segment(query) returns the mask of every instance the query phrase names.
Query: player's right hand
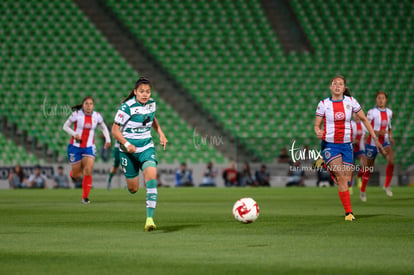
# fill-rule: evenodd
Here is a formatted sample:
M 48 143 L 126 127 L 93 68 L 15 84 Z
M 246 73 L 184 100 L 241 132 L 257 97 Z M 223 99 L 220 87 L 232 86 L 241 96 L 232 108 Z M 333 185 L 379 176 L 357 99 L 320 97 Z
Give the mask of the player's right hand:
M 131 144 L 126 148 L 127 150 L 127 152 L 133 154 L 131 153 L 135 153 L 136 149 L 136 147 L 132 144 Z
M 316 133 L 318 139 L 322 139 L 323 137 L 323 130 L 319 129 L 318 129 Z

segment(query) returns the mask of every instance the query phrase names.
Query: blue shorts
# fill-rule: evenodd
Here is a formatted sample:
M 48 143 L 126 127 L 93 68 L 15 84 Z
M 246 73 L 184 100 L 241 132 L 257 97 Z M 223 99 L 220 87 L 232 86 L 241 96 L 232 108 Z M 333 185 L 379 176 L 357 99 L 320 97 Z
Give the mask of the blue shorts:
M 342 162 L 345 164 L 352 165 L 354 164 L 353 151 L 353 147 L 352 143 L 331 143 L 323 141 L 322 141 L 321 145 L 322 149 L 322 156 L 326 164 L 337 158 L 342 157 Z
M 367 159 L 374 159 L 378 153 L 377 147 L 369 144 L 366 144 L 365 147 L 365 152 Z M 382 144 L 383 148 L 388 147 L 386 146 L 391 146 L 390 142 L 387 141 Z
M 353 153 L 354 159 L 357 159 L 359 156 L 364 155 L 365 155 L 365 150 L 361 150 L 357 152 L 355 152 Z
M 84 157 L 88 157 L 95 158 L 96 148 L 97 147 L 93 146 L 82 148 L 74 146 L 71 144 L 69 144 L 68 147 L 68 158 L 70 163 L 73 164 L 79 162 Z

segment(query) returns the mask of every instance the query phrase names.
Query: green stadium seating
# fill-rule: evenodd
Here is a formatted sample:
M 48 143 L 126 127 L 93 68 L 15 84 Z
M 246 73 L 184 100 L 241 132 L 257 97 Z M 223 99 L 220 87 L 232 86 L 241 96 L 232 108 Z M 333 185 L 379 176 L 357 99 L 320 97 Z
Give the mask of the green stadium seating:
M 352 92 L 366 111 L 374 105 L 375 92 L 383 90 L 389 93 L 389 107 L 394 110 L 393 133 L 396 140 L 396 162 L 405 166 L 414 163 L 411 147 L 414 136 L 414 117 L 411 111 L 414 73 L 412 44 L 414 17 L 414 3 L 409 0 L 374 1 L 295 0 L 289 1 L 314 50 L 314 53 L 285 53 L 267 19 L 259 1 L 210 1 L 172 0 L 149 1 L 105 0 L 105 2 L 129 29 L 179 82 L 220 122 L 242 142 L 257 153 L 262 161 L 273 161 L 282 147 L 289 147 L 292 140 L 301 145 L 319 146 L 313 131 L 314 111 L 319 100 L 329 95 L 329 80 L 336 74 L 344 75 Z M 4 67 L 0 74 L 1 104 L 0 114 L 52 148 L 58 149 L 61 157 L 66 155 L 66 145 L 69 139 L 61 129 L 63 122 L 69 114 L 68 107 L 81 101 L 86 92 L 95 96 L 97 109 L 110 125 L 119 102 L 127 93 L 138 74 L 113 48 L 74 3 L 66 1 L 30 1 L 2 1 L 0 20 L 0 60 Z M 198 151 L 191 147 L 192 130 L 155 92 L 154 96 L 159 103 L 159 117 L 171 144 L 168 151 L 158 150 L 160 160 L 165 162 L 190 161 L 225 161 L 223 156 L 210 147 Z M 45 115 L 42 109 L 46 98 L 48 107 L 58 106 L 57 115 Z M 168 123 L 163 123 L 162 117 L 168 118 Z M 383 157 L 377 163 L 384 163 Z
M 408 122 L 414 119 L 406 106 L 412 106 L 412 99 L 401 95 L 412 90 L 413 80 L 412 44 L 413 30 L 404 26 L 412 26 L 414 21 L 414 3 L 408 0 L 376 1 L 340 1 L 328 0 L 308 1 L 294 0 L 290 2 L 314 50 L 314 54 L 306 53 L 301 54 L 293 53 L 285 54 L 263 11 L 259 1 L 201 1 L 179 0 L 151 2 L 146 1 L 106 0 L 107 4 L 130 30 L 163 65 L 228 129 L 259 154 L 263 161 L 272 161 L 281 148 L 289 146 L 292 139 L 296 139 L 298 144 L 317 146 L 318 142 L 313 133 L 314 112 L 318 101 L 329 96 L 329 81 L 336 74 L 345 75 L 349 86 L 366 111 L 374 105 L 375 92 L 382 89 L 390 93 L 389 105 L 394 111 L 394 137 L 403 145 L 403 134 Z M 406 151 L 407 147 L 396 146 L 396 153 Z M 266 138 L 271 140 L 274 148 L 259 143 L 268 143 Z M 406 159 L 401 158 L 400 164 L 409 165 Z M 145 10 L 145 16 L 141 16 L 140 10 Z M 414 136 L 404 137 L 412 141 Z
M 3 165 L 30 164 L 38 164 L 42 162 L 33 154 L 26 151 L 22 146 L 18 145 L 9 139 L 5 137 L 1 132 L 0 134 L 0 147 L 2 148 L 2 152 L 0 154 L 0 164 Z
M 0 116 L 6 117 L 10 123 L 16 124 L 20 131 L 27 131 L 30 138 L 35 138 L 49 150 L 58 150 L 57 160 L 66 160 L 66 148 L 70 138 L 62 129 L 63 124 L 70 114 L 70 106 L 77 104 L 87 95 L 92 95 L 95 100 L 96 110 L 102 113 L 107 125 L 111 128 L 111 123 L 121 101 L 129 92 L 139 75 L 113 47 L 72 1 L 49 1 L 45 0 L 30 2 L 19 0 L 15 1 L 1 1 L 0 6 L 0 45 L 1 49 L 0 60 L 4 68 L 0 72 L 1 101 Z M 158 161 L 170 163 L 190 160 L 188 152 L 193 152 L 192 159 L 206 161 L 223 162 L 225 158 L 213 148 L 201 148 L 195 152 L 188 144 L 192 144 L 192 130 L 166 102 L 154 91 L 153 96 L 158 102 L 157 116 L 169 141 L 166 152 L 162 151 L 155 137 Z M 20 157 L 12 150 L 6 153 L 9 161 L 19 160 Z M 97 132 L 96 140 L 97 148 L 102 145 Z M 171 123 L 165 123 L 167 117 Z M 19 150 L 20 156 L 25 154 Z M 100 161 L 98 153 L 96 161 Z M 186 153 L 181 149 L 186 147 Z M 178 126 L 177 131 L 173 126 Z

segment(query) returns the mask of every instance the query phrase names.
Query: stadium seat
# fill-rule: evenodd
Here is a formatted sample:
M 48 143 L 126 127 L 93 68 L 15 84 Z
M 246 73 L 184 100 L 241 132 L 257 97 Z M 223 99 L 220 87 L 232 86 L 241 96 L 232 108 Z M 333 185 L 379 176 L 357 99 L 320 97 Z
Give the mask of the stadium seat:
M 1 59 L 7 68 L 0 73 L 2 91 L 7 91 L 7 96 L 1 95 L 0 115 L 7 117 L 8 121 L 17 125 L 19 130 L 26 131 L 31 138 L 35 138 L 44 146 L 52 150 L 57 150 L 59 158 L 66 158 L 66 146 L 70 139 L 61 127 L 71 112 L 69 107 L 78 104 L 87 95 L 94 95 L 96 110 L 102 113 L 105 121 L 109 127 L 121 100 L 127 95 L 139 75 L 113 47 L 71 0 L 52 2 L 44 0 L 29 3 L 28 1 L 3 1 L 0 5 L 2 11 L 0 23 L 2 32 L 0 37 L 2 50 Z M 158 157 L 160 162 L 170 162 L 183 146 L 192 142 L 192 131 L 173 109 L 154 92 L 153 96 L 157 101 L 159 106 L 157 116 L 169 140 L 174 140 L 174 145 Z M 22 154 L 14 156 L 13 151 L 9 151 L 10 159 L 19 159 Z M 195 154 L 202 160 L 206 148 Z M 164 123 L 165 118 L 173 118 L 173 124 Z M 97 147 L 101 146 L 100 139 L 96 138 Z M 179 130 L 174 130 L 173 125 L 180 125 Z M 97 161 L 101 161 L 98 154 Z M 22 39 L 24 33 L 26 38 Z

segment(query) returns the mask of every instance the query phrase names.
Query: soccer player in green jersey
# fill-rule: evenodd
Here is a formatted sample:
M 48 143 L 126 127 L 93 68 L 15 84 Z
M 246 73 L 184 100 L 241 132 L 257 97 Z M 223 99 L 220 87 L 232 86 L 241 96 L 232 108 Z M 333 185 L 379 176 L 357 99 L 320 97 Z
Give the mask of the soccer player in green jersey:
M 133 194 L 137 192 L 139 185 L 139 170 L 143 171 L 144 178 L 146 189 L 146 210 L 147 217 L 145 225 L 145 231 L 152 231 L 156 229 L 153 218 L 157 200 L 157 161 L 155 155 L 155 149 L 151 134 L 151 128 L 154 128 L 160 136 L 160 142 L 164 149 L 168 141 L 155 117 L 156 105 L 155 101 L 151 97 L 151 82 L 142 76 L 135 84 L 134 88 L 123 102 L 115 116 L 112 132 L 113 136 L 120 142 L 120 154 L 121 168 L 126 178 L 127 185 L 129 192 Z

